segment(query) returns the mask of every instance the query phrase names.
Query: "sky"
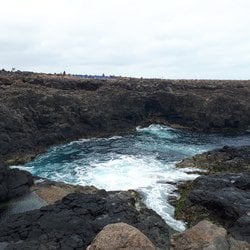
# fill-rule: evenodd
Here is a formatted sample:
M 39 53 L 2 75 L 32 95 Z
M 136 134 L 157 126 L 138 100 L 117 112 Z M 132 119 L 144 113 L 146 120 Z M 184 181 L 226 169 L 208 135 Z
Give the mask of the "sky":
M 65 71 L 74 74 L 98 74 L 155 78 L 210 79 L 250 79 L 250 0 L 244 0 L 87 0 L 0 0 L 0 68 L 24 70 L 40 72 L 57 73 Z

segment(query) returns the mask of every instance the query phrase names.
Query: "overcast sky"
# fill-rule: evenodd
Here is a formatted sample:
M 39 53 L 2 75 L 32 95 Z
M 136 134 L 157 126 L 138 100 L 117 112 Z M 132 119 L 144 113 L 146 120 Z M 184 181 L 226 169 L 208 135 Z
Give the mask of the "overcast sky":
M 0 0 L 0 68 L 10 69 L 14 67 L 21 70 L 30 70 L 40 72 L 62 72 L 88 74 L 100 74 L 145 77 L 174 78 L 216 78 L 239 79 L 250 79 L 250 0 L 87 0 Z

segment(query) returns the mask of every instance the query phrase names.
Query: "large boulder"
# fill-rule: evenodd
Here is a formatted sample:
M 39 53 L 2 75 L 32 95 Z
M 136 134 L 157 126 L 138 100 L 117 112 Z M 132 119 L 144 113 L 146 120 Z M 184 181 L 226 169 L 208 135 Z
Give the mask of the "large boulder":
M 46 247 L 50 249 L 53 245 L 53 249 L 86 249 L 90 244 L 98 233 L 108 224 L 123 222 L 135 227 L 147 236 L 154 245 L 160 249 L 165 249 L 169 247 L 169 236 L 171 229 L 166 224 L 161 217 L 152 210 L 145 207 L 139 198 L 138 194 L 134 191 L 122 192 L 108 192 L 101 190 L 95 193 L 89 194 L 77 193 L 69 194 L 60 201 L 53 205 L 49 205 L 42 208 L 21 214 L 14 215 L 2 223 L 0 229 L 0 242 L 7 244 L 10 250 L 13 246 L 19 249 L 42 249 Z
M 174 250 L 198 250 L 202 249 L 211 250 L 229 250 L 229 245 L 226 239 L 227 232 L 224 228 L 220 227 L 217 226 L 208 221 L 201 221 L 195 226 L 189 229 L 182 233 L 172 235 L 171 244 L 171 249 Z
M 148 249 L 146 250 L 155 250 L 156 248 L 155 247 L 149 239 L 142 233 L 137 229 L 125 223 L 114 223 L 116 224 L 112 224 L 105 226 L 103 230 L 96 236 L 94 240 L 88 248 L 88 250 L 100 250 L 121 249 L 125 249 L 129 250 L 133 249 L 142 250 Z
M 185 231 L 185 232 L 172 235 L 171 240 L 171 250 L 250 250 L 250 245 L 248 242 L 236 240 L 235 238 L 227 236 L 227 230 L 222 227 L 220 227 L 208 221 L 205 220 L 200 222 L 196 225 Z

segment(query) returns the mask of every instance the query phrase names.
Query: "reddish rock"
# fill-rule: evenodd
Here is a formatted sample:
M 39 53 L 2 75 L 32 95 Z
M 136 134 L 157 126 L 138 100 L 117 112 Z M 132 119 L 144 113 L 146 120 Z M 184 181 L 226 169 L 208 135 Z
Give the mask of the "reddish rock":
M 217 226 L 206 220 L 200 222 L 195 226 L 189 229 L 182 233 L 176 234 L 173 235 L 171 241 L 171 249 L 174 250 L 225 250 L 229 250 L 229 245 L 226 238 L 227 233 L 225 229 Z
M 250 250 L 250 244 L 248 242 L 236 240 L 234 238 L 230 237 L 229 241 L 230 245 L 230 250 Z
M 142 233 L 137 229 L 125 223 L 116 223 L 114 224 L 110 224 L 104 227 L 102 231 L 98 234 L 92 243 L 88 248 L 88 250 L 105 250 L 112 249 L 129 249 L 146 250 L 144 249 L 150 250 L 154 250 L 156 249 L 152 242 Z

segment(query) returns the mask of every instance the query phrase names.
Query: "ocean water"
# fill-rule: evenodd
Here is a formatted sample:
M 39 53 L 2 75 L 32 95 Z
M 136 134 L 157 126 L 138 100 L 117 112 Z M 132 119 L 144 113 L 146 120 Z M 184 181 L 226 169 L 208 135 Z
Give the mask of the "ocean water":
M 250 134 L 226 135 L 192 133 L 182 131 L 165 126 L 157 125 L 152 125 L 145 128 L 137 128 L 136 132 L 132 134 L 124 136 L 116 136 L 109 138 L 102 138 L 84 139 L 67 144 L 50 148 L 46 153 L 39 156 L 37 158 L 23 166 L 18 166 L 29 171 L 34 175 L 44 177 L 53 180 L 82 185 L 93 185 L 108 191 L 113 190 L 123 190 L 134 189 L 139 191 L 142 195 L 147 206 L 154 210 L 171 226 L 176 230 L 181 231 L 185 229 L 185 222 L 174 219 L 174 208 L 169 204 L 168 199 L 171 196 L 176 195 L 176 186 L 174 183 L 195 179 L 199 175 L 192 173 L 193 169 L 176 169 L 175 164 L 183 159 L 209 150 L 227 145 L 237 146 L 242 145 L 250 145 Z

